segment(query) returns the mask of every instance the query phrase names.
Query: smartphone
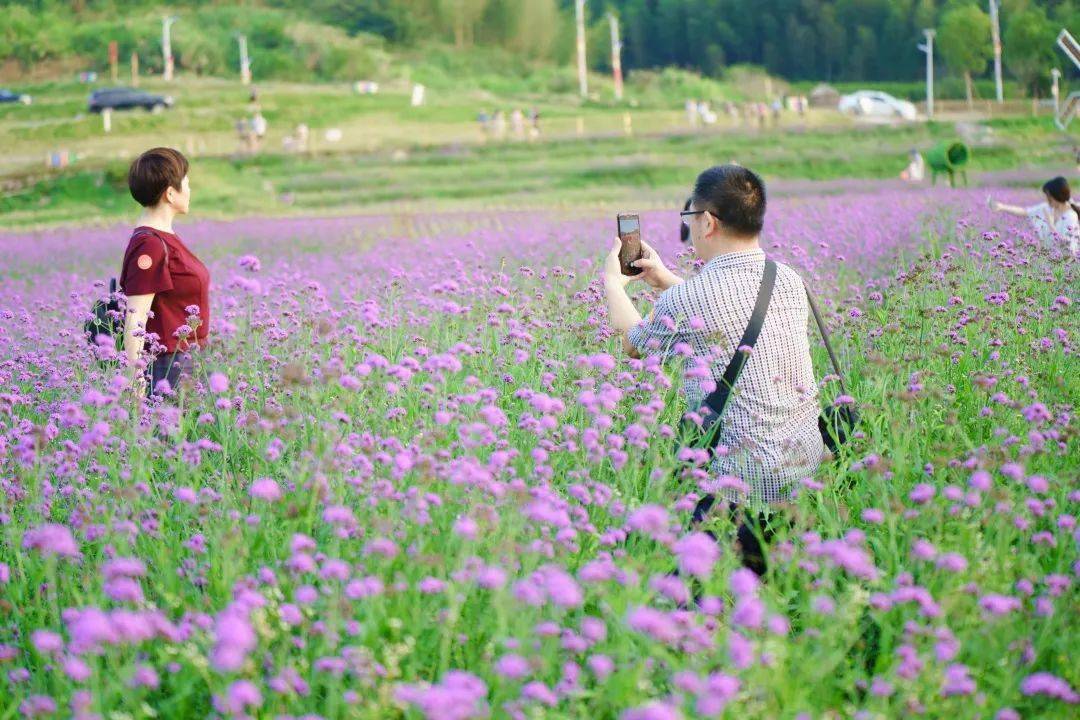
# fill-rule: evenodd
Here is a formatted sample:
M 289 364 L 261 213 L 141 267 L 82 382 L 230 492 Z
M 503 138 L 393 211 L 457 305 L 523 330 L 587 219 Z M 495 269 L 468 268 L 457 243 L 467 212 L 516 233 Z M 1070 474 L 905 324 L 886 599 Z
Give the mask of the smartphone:
M 643 248 L 642 248 L 639 216 L 635 214 L 619 214 L 617 218 L 618 235 L 621 241 L 621 247 L 619 255 L 622 274 L 629 276 L 637 275 L 642 272 L 641 268 L 633 267 L 631 263 L 643 257 Z

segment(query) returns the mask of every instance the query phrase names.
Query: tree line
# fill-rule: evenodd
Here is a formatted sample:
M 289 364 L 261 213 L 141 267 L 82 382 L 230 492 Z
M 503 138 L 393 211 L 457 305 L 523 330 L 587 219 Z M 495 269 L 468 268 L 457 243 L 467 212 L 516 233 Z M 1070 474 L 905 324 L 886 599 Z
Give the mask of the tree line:
M 676 66 L 716 77 L 733 64 L 753 64 L 790 80 L 913 80 L 922 75 L 924 59 L 916 48 L 925 27 L 938 29 L 939 61 L 953 74 L 968 81 L 987 72 L 992 51 L 987 0 L 753 0 L 586 0 L 589 66 L 601 72 L 610 69 L 609 12 L 620 18 L 623 45 L 622 64 L 627 71 Z M 529 60 L 570 63 L 574 56 L 574 0 L 250 0 L 239 5 L 249 11 L 265 6 L 331 25 L 349 35 L 376 35 L 397 46 L 422 46 L 433 41 L 461 47 L 496 47 Z M 1068 66 L 1055 53 L 1053 41 L 1060 28 L 1080 29 L 1080 0 L 999 0 L 1005 70 L 1026 88 L 1037 92 L 1045 86 L 1051 65 Z M 0 0 L 0 59 L 15 56 L 16 45 L 25 54 L 35 49 L 28 44 L 48 47 L 62 44 L 62 38 L 45 28 L 29 41 L 26 29 L 4 21 L 4 6 L 19 7 L 26 15 L 48 12 L 65 19 L 90 14 L 122 19 L 125 11 L 159 9 L 157 0 Z M 237 3 L 190 0 L 183 6 L 222 10 Z
M 942 62 L 951 71 L 967 80 L 986 71 L 992 51 L 987 0 L 754 0 L 586 0 L 591 67 L 600 71 L 610 68 L 610 42 L 606 15 L 613 12 L 621 22 L 625 69 L 677 66 L 716 76 L 733 64 L 753 64 L 791 80 L 905 80 L 920 77 L 925 61 L 916 48 L 925 28 L 937 28 Z M 569 61 L 573 52 L 573 0 L 314 0 L 306 5 L 327 22 L 343 25 L 351 31 L 376 32 L 397 43 L 416 43 L 434 37 L 460 46 L 491 44 L 552 61 Z M 1058 63 L 1052 43 L 1060 28 L 1080 29 L 1079 0 L 999 0 L 1004 66 L 1025 88 L 1038 89 L 1051 65 Z M 289 5 L 294 0 L 275 0 L 280 4 Z
M 624 60 L 630 67 L 674 64 L 714 73 L 731 64 L 751 62 L 785 78 L 834 81 L 853 80 L 903 80 L 921 77 L 925 57 L 915 47 L 923 38 L 923 28 L 937 28 L 941 61 L 958 75 L 985 72 L 992 50 L 987 0 L 952 0 L 943 3 L 932 0 L 756 0 L 750 10 L 744 0 L 615 0 L 626 31 Z M 1072 0 L 1033 2 L 1026 0 L 1003 0 L 1000 12 L 1006 68 L 1024 85 L 1033 85 L 1054 59 L 1053 40 L 1061 27 L 1080 28 L 1080 5 Z

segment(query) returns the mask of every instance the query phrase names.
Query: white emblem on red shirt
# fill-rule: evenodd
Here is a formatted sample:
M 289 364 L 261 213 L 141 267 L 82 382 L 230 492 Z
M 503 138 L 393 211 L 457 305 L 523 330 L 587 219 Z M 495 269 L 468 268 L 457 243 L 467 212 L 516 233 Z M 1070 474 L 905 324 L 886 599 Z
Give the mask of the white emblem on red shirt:
M 137 262 L 138 267 L 143 270 L 147 270 L 151 267 L 153 262 L 151 257 L 147 254 L 143 254 L 138 257 Z

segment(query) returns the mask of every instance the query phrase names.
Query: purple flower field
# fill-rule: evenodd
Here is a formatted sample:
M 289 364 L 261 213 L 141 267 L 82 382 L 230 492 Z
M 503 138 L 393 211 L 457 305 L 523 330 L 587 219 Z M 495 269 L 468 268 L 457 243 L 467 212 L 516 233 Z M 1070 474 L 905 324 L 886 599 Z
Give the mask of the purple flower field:
M 762 580 L 742 568 L 722 525 L 719 545 L 686 524 L 697 498 L 717 482 L 671 441 L 684 407 L 678 394 L 680 367 L 621 357 L 606 322 L 598 265 L 614 234 L 614 217 L 508 213 L 190 222 L 178 231 L 213 273 L 211 342 L 173 403 L 136 401 L 107 346 L 91 348 L 80 334 L 89 307 L 118 269 L 128 229 L 63 230 L 0 237 L 0 718 L 603 718 L 1054 718 L 1075 716 L 1080 699 L 1077 622 L 1080 461 L 1075 414 L 1080 388 L 1076 351 L 1078 263 L 1061 248 L 1043 248 L 1026 225 L 989 214 L 981 191 L 941 189 L 797 197 L 773 202 L 763 241 L 769 253 L 799 269 L 826 309 L 863 423 L 855 439 L 803 485 L 770 549 L 770 573 Z M 642 233 L 672 264 L 690 272 L 674 211 L 645 214 Z M 815 333 L 815 364 L 823 403 L 842 399 Z

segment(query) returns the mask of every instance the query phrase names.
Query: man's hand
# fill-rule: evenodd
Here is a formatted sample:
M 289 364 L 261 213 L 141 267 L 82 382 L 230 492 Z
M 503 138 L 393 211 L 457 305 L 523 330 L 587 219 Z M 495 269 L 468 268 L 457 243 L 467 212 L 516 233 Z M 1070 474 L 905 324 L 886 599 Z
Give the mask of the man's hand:
M 627 276 L 622 273 L 619 255 L 621 248 L 621 240 L 616 236 L 613 247 L 605 259 L 603 267 L 603 274 L 605 285 L 625 288 L 628 283 L 637 276 Z
M 143 372 L 134 372 L 129 375 L 129 382 L 127 388 L 125 389 L 127 394 L 136 401 L 137 401 L 147 396 L 147 386 L 148 380 Z
M 641 318 L 625 290 L 626 286 L 635 276 L 627 276 L 622 274 L 619 256 L 621 241 L 616 237 L 613 247 L 604 260 L 603 272 L 609 324 L 619 335 L 625 351 L 637 358 L 636 351 L 629 342 L 627 333 L 633 327 L 641 322 Z
M 646 242 L 642 241 L 643 257 L 632 263 L 633 266 L 642 269 L 642 273 L 638 277 L 654 288 L 662 291 L 682 281 L 665 266 L 657 252 Z
M 146 368 L 141 359 L 132 360 L 125 354 L 121 359 L 121 374 L 125 381 L 121 391 L 123 395 L 132 397 L 137 400 L 146 395 L 147 383 Z

